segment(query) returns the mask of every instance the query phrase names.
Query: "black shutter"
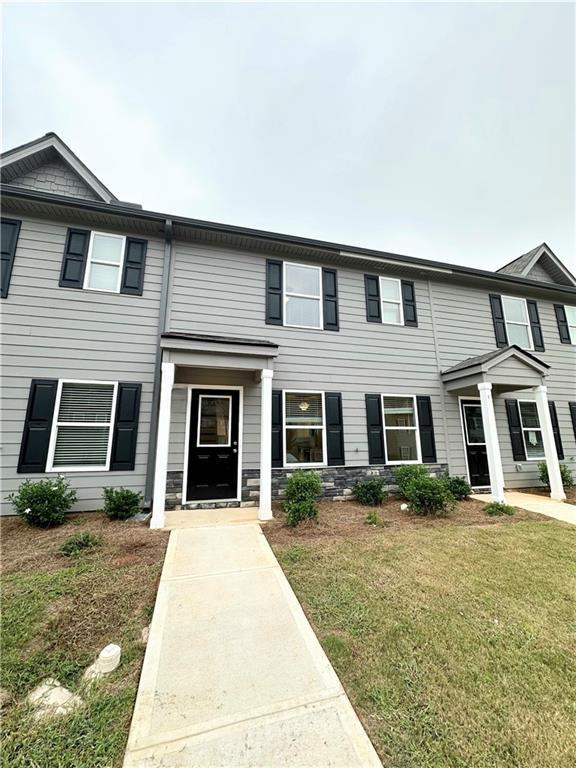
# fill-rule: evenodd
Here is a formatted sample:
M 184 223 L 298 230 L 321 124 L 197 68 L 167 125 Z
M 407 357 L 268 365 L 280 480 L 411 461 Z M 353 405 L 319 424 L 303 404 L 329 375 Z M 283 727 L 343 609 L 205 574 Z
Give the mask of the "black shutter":
M 437 459 L 436 452 L 434 431 L 431 402 L 430 396 L 417 396 L 418 419 L 420 436 L 422 463 L 436 463 Z
M 147 245 L 147 240 L 132 238 L 127 238 L 126 243 L 124 265 L 120 293 L 132 295 L 142 295 L 143 291 Z
M 507 347 L 508 345 L 508 341 L 504 316 L 502 301 L 500 295 L 490 294 L 490 302 L 495 333 L 496 343 L 498 348 Z
M 283 462 L 283 394 L 282 390 L 272 390 L 272 467 L 283 467 Z
M 545 349 L 543 337 L 537 304 L 537 302 L 532 300 L 527 300 L 527 308 L 535 351 L 543 352 Z
M 505 403 L 509 427 L 514 461 L 526 461 L 526 456 L 521 425 L 519 408 L 516 400 L 506 399 Z
M 564 455 L 560 432 L 557 414 L 555 403 L 551 401 L 548 402 L 549 407 L 550 415 L 556 448 L 559 459 L 564 459 Z
M 574 435 L 576 439 L 576 402 L 569 402 L 569 406 L 571 417 L 574 434 Z
M 60 287 L 76 288 L 80 290 L 83 286 L 85 269 L 90 237 L 90 231 L 75 229 L 68 229 L 59 282 Z
M 136 447 L 137 439 L 141 393 L 141 383 L 119 383 L 118 388 L 113 440 L 110 467 L 110 471 L 133 471 L 135 464 Z
M 370 322 L 381 323 L 381 314 L 380 293 L 379 280 L 378 276 L 364 275 L 365 285 L 366 309 L 367 321 Z
M 342 402 L 341 393 L 327 392 L 325 396 L 326 427 L 327 443 L 327 462 L 329 466 L 345 464 L 343 421 L 342 410 Z
M 368 441 L 369 461 L 370 464 L 382 464 L 386 463 L 384 447 L 384 441 L 381 396 L 378 394 L 365 394 L 366 406 L 367 430 Z
M 17 473 L 39 473 L 44 472 L 46 468 L 54 409 L 58 384 L 58 380 L 44 379 L 32 379 L 31 384 L 22 438 Z
M 339 331 L 339 326 L 338 300 L 337 271 L 334 269 L 322 268 L 322 275 L 323 297 L 323 308 L 324 330 Z
M 283 288 L 283 262 L 274 260 L 266 260 L 266 324 L 283 325 L 283 304 L 282 300 Z
M 571 338 L 564 305 L 556 304 L 554 306 L 558 327 L 561 344 L 571 344 Z
M 404 325 L 407 326 L 418 327 L 415 292 L 414 282 L 410 281 L 402 280 L 401 283 L 402 299 L 403 303 Z
M 21 222 L 17 220 L 7 219 L 2 219 L 1 224 L 1 238 L 0 236 L 1 248 L 0 294 L 1 298 L 7 298 L 9 287 L 19 234 Z

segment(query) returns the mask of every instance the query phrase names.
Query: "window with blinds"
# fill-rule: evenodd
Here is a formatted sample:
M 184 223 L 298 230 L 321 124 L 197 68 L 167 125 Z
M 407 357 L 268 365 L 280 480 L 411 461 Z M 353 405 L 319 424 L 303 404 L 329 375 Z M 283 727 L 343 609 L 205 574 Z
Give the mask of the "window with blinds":
M 60 391 L 53 428 L 53 451 L 51 468 L 71 470 L 78 469 L 108 469 L 111 444 L 111 435 L 117 384 L 113 383 L 81 382 L 70 382 L 62 381 L 60 387 Z
M 284 426 L 285 448 L 285 458 L 286 464 L 297 465 L 323 465 L 325 461 L 324 397 L 323 393 L 319 392 L 314 393 L 284 392 L 284 406 L 285 422 Z
M 417 422 L 415 397 L 411 395 L 407 396 L 392 396 L 382 395 L 385 435 L 387 464 L 404 464 L 420 462 L 420 443 Z

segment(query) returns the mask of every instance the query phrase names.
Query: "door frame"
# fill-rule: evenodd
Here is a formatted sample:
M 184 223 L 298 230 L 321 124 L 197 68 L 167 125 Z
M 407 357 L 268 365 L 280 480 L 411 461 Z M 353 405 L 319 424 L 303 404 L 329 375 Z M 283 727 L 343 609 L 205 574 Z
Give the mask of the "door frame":
M 185 384 L 174 384 L 175 388 L 183 388 L 187 389 L 184 454 L 182 494 L 182 506 L 188 503 L 199 503 L 203 504 L 224 502 L 241 501 L 242 477 L 243 437 L 243 404 L 244 386 L 225 385 L 195 384 L 191 385 Z M 188 466 L 191 419 L 192 390 L 233 390 L 239 392 L 238 435 L 238 456 L 237 489 L 236 496 L 232 498 L 220 499 L 187 500 Z
M 467 441 L 466 430 L 463 417 L 463 412 L 462 401 L 474 401 L 481 402 L 481 398 L 472 396 L 458 396 L 458 407 L 464 452 L 464 458 L 466 470 L 466 476 L 468 482 L 471 486 L 470 473 L 468 462 Z M 473 486 L 474 488 L 483 489 L 491 489 L 491 485 L 486 485 L 482 486 Z

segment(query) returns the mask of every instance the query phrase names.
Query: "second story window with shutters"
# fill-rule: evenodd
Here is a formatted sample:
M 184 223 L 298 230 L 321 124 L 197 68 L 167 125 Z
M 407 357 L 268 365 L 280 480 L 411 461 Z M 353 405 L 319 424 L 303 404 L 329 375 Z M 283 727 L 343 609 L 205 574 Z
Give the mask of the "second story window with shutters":
M 526 300 L 522 298 L 503 296 L 502 301 L 507 334 L 509 344 L 514 344 L 524 349 L 533 350 L 533 344 L 527 307 Z
M 380 289 L 382 309 L 382 322 L 386 324 L 404 325 L 401 286 L 401 282 L 397 279 L 380 277 Z
M 89 247 L 84 284 L 84 288 L 104 291 L 119 292 L 123 265 L 126 238 L 118 235 L 96 232 L 92 232 Z
M 56 399 L 55 412 L 47 464 L 47 471 L 108 470 L 112 445 L 113 424 L 118 384 L 113 382 L 60 381 Z
M 318 267 L 284 262 L 284 282 L 285 288 L 284 295 L 285 325 L 309 328 L 322 328 L 322 302 L 321 269 Z

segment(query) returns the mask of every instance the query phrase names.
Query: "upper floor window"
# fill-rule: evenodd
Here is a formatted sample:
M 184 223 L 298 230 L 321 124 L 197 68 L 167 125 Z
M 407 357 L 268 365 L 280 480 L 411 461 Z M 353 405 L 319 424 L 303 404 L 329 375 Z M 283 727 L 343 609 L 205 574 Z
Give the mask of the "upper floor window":
M 565 305 L 564 309 L 565 311 L 568 328 L 570 339 L 572 344 L 576 345 L 576 306 L 569 306 Z
M 514 344 L 522 348 L 531 350 L 534 348 L 526 300 L 521 298 L 502 296 L 502 302 L 508 342 L 510 345 Z
M 399 279 L 380 277 L 380 284 L 382 323 L 389 324 L 404 325 L 401 283 Z
M 114 292 L 119 292 L 124 257 L 126 237 L 122 236 L 97 232 L 92 232 L 90 242 L 84 284 L 84 288 Z
M 147 250 L 147 240 L 116 234 L 79 229 L 69 229 L 66 240 L 59 283 L 61 287 L 135 295 L 142 295 L 144 287 L 145 266 Z
M 312 328 L 322 328 L 322 275 L 320 267 L 290 263 L 284 262 L 284 291 L 285 325 Z

